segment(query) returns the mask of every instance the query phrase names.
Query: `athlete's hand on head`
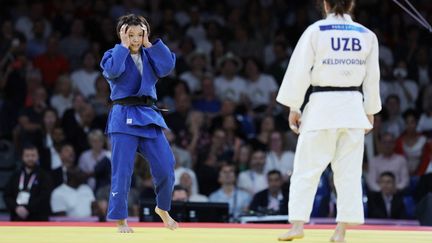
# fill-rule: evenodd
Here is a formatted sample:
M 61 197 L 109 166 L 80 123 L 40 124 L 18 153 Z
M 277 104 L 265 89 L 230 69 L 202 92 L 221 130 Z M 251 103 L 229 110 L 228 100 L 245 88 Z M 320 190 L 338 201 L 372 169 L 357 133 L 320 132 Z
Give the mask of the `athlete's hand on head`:
M 301 113 L 298 111 L 291 110 L 289 116 L 289 124 L 290 128 L 294 133 L 299 134 L 299 129 L 301 122 Z
M 124 47 L 129 49 L 130 43 L 129 35 L 128 34 L 129 30 L 127 25 L 125 23 L 120 29 L 120 33 L 119 33 L 120 35 L 121 43 Z
M 152 44 L 149 40 L 148 31 L 147 26 L 146 26 L 143 24 L 141 24 L 141 28 L 144 32 L 143 39 L 143 46 L 147 48 L 152 46 Z

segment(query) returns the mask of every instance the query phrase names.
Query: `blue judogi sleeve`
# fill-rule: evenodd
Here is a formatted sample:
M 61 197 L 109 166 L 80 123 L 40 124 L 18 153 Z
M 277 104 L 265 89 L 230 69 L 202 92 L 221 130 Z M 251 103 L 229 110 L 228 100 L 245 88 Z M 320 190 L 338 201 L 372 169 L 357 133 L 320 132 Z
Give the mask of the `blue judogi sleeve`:
M 103 70 L 103 76 L 108 79 L 110 80 L 114 80 L 122 74 L 125 70 L 125 63 L 126 59 L 129 55 L 130 51 L 126 48 L 119 44 L 116 44 L 115 47 L 105 52 L 100 65 Z
M 174 53 L 172 53 L 166 45 L 159 39 L 157 39 L 153 45 L 153 46 L 149 48 L 144 48 L 150 63 L 153 68 L 155 73 L 157 77 L 164 77 L 168 75 L 174 68 L 176 59 Z

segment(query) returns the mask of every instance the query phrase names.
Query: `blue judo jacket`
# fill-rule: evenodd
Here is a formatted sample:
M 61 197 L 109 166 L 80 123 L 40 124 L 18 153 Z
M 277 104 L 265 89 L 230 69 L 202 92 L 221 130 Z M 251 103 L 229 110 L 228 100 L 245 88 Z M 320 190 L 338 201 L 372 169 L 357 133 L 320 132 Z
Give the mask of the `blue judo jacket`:
M 175 56 L 159 38 L 150 48 L 141 48 L 141 55 L 143 66 L 143 75 L 140 74 L 132 58 L 128 49 L 119 44 L 116 45 L 111 49 L 105 52 L 100 64 L 103 71 L 103 75 L 109 83 L 111 90 L 111 100 L 134 96 L 138 97 L 143 96 L 150 96 L 155 99 L 157 98 L 155 85 L 159 78 L 166 76 L 175 68 Z M 161 127 L 168 128 L 160 112 L 150 107 L 144 106 L 126 106 L 115 104 L 111 109 L 108 119 L 106 133 L 124 133 L 144 137 L 152 137 L 156 136 L 156 131 L 154 126 L 148 126 L 152 124 Z

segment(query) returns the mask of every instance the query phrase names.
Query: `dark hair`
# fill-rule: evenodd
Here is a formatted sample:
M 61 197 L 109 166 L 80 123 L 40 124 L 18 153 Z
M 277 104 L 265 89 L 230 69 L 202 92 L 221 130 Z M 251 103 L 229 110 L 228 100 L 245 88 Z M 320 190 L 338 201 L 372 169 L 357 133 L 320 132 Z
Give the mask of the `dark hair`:
M 386 172 L 382 172 L 379 177 L 381 178 L 382 177 L 386 176 L 390 177 L 394 180 L 395 180 L 395 176 L 394 173 L 393 173 L 389 171 L 384 171 Z
M 22 154 L 23 154 L 25 150 L 38 150 L 36 146 L 34 144 L 30 143 L 27 143 L 23 145 L 22 150 Z
M 417 121 L 419 120 L 420 116 L 418 112 L 414 109 L 410 108 L 411 109 L 408 109 L 404 112 L 402 116 L 403 116 L 404 120 L 405 120 L 409 117 L 414 117 L 416 120 Z
M 354 4 L 354 0 L 325 0 L 329 5 L 331 9 L 331 12 L 335 13 L 337 15 L 342 15 L 346 13 L 349 13 L 352 8 Z
M 278 175 L 280 178 L 282 176 L 281 172 L 278 170 L 271 170 L 267 173 L 267 177 L 270 177 L 272 175 Z
M 150 36 L 150 26 L 146 19 L 142 16 L 137 15 L 133 14 L 130 14 L 126 15 L 119 17 L 116 29 L 117 36 L 120 38 L 120 31 L 121 27 L 125 24 L 128 26 L 138 26 L 142 24 L 146 26 L 148 35 Z

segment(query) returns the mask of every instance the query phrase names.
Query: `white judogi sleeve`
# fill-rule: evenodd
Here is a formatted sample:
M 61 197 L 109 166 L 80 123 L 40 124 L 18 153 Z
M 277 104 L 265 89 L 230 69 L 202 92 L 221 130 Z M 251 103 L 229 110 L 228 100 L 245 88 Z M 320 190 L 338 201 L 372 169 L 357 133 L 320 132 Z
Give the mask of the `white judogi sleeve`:
M 365 78 L 363 82 L 363 89 L 364 103 L 363 103 L 366 114 L 370 115 L 378 113 L 381 109 L 381 104 L 379 84 L 380 77 L 379 60 L 379 50 L 378 41 L 376 35 L 373 35 L 373 41 L 371 50 L 369 55 L 366 60 L 366 74 Z
M 293 110 L 299 110 L 304 100 L 305 94 L 311 83 L 311 72 L 313 67 L 315 55 L 312 43 L 313 25 L 304 32 L 299 40 L 291 57 L 287 70 L 285 74 L 279 91 L 276 100 L 283 105 L 288 106 Z

